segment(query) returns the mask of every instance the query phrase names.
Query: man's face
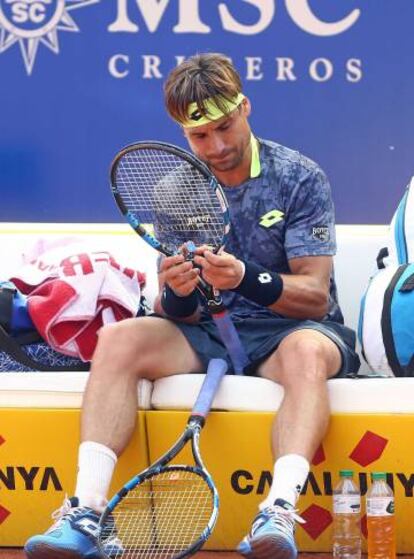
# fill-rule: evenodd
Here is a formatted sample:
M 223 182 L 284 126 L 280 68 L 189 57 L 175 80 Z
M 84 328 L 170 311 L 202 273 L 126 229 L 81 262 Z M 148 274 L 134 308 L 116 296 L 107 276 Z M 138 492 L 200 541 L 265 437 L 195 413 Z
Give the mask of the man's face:
M 250 154 L 248 148 L 250 144 L 250 129 L 247 118 L 250 113 L 250 105 L 247 99 L 244 99 L 239 107 L 227 115 L 213 122 L 197 127 L 183 130 L 191 149 L 194 154 L 208 165 L 212 172 L 228 172 L 237 169 Z

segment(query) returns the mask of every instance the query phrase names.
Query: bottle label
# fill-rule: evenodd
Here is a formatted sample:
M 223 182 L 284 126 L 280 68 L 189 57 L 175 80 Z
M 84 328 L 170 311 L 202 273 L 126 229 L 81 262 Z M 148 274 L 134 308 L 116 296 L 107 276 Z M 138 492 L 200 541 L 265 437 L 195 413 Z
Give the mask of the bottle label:
M 373 498 L 367 498 L 367 516 L 389 516 L 394 514 L 394 498 L 390 497 L 377 497 Z
M 360 513 L 361 506 L 360 501 L 360 495 L 334 495 L 333 504 L 333 510 L 334 514 L 356 514 Z

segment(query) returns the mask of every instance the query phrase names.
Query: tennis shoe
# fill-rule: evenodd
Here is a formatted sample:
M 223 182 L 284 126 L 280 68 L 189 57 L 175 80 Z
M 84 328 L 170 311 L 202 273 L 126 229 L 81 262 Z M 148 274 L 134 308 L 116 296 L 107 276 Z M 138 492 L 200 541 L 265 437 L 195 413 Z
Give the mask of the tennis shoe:
M 24 549 L 28 559 L 102 559 L 102 555 L 99 551 L 97 544 L 100 514 L 88 507 L 80 507 L 76 497 L 66 498 L 62 507 L 53 513 L 52 518 L 56 521 L 44 534 L 31 537 L 26 543 Z M 108 535 L 112 535 L 105 540 L 103 537 L 103 550 L 106 556 L 112 558 L 121 558 L 123 553 L 122 545 L 119 539 L 113 536 L 114 532 L 113 520 L 107 524 Z
M 297 550 L 294 537 L 295 527 L 295 522 L 303 523 L 305 522 L 296 512 L 290 504 L 281 499 L 277 499 L 274 505 L 267 507 L 258 514 L 255 518 L 252 525 L 251 531 L 241 542 L 238 547 L 238 552 L 249 559 L 296 559 L 297 555 Z

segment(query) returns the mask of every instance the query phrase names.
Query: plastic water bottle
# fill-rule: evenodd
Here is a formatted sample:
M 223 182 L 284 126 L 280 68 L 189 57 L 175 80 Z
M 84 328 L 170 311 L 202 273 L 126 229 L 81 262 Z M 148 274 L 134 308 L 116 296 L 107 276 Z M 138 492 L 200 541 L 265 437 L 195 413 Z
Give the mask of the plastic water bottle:
M 361 529 L 360 522 L 361 500 L 360 491 L 353 479 L 353 470 L 340 470 L 340 481 L 333 491 L 333 557 L 336 559 L 360 559 L 361 555 Z
M 394 497 L 393 492 L 387 483 L 385 473 L 372 473 L 372 484 L 367 493 L 366 498 L 368 541 L 368 559 L 395 559 L 396 555 L 395 521 L 394 510 Z

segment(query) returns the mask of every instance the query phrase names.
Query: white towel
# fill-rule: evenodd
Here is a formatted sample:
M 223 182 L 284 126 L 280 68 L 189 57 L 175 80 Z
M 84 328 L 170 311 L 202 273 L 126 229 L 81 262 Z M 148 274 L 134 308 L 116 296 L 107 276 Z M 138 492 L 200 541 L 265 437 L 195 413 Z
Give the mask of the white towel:
M 28 295 L 28 310 L 31 318 L 41 336 L 56 350 L 68 355 L 80 357 L 84 361 L 90 361 L 97 342 L 97 334 L 102 325 L 134 316 L 138 313 L 142 289 L 145 284 L 145 276 L 138 271 L 121 265 L 117 262 L 115 255 L 104 250 L 95 250 L 76 244 L 57 248 L 43 253 L 30 263 L 23 266 L 15 276 L 10 279 L 22 293 Z

